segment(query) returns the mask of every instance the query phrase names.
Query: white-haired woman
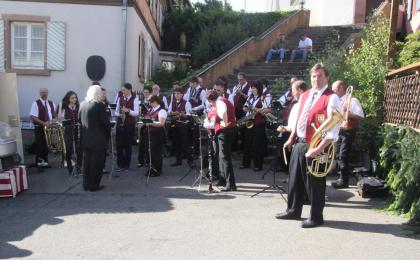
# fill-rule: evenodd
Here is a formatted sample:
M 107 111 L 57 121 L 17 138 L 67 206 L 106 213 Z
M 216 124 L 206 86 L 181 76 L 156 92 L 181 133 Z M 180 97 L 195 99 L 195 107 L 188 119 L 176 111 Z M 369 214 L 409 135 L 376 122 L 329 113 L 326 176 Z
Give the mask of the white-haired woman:
M 80 105 L 79 116 L 81 127 L 81 146 L 83 150 L 82 170 L 83 176 L 83 184 L 84 190 L 96 191 L 105 188 L 100 183 L 104 166 L 105 155 L 108 141 L 108 137 L 110 130 L 110 122 L 107 114 L 106 107 L 103 102 L 105 97 L 100 86 L 96 85 L 89 86 L 89 88 L 84 102 Z

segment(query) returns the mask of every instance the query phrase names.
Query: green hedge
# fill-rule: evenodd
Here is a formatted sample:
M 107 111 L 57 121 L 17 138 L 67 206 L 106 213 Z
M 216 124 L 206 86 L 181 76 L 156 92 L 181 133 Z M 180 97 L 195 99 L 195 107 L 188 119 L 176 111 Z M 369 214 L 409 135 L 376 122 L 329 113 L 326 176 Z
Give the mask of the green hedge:
M 406 41 L 404 43 L 400 43 L 398 44 L 401 51 L 398 53 L 397 58 L 398 62 L 396 65 L 400 67 L 409 65 L 413 63 L 420 62 L 420 31 L 416 31 L 418 32 L 411 34 L 406 37 Z
M 387 173 L 387 181 L 393 193 L 393 198 L 387 210 L 395 211 L 401 214 L 405 214 L 410 219 L 408 223 L 415 224 L 420 224 L 420 134 L 409 127 L 400 126 L 396 127 L 385 125 L 383 133 L 384 143 L 380 150 L 381 164 L 382 169 Z
M 192 52 L 192 65 L 194 69 L 199 68 L 222 54 L 240 42 L 251 36 L 256 36 L 268 29 L 272 25 L 295 12 L 284 12 L 254 13 L 236 12 L 228 5 L 224 6 L 221 1 L 213 0 L 207 0 L 203 3 L 197 3 L 191 8 L 186 8 L 179 6 L 165 16 L 163 44 L 165 50 L 173 51 L 177 51 L 181 50 L 180 39 L 181 32 L 186 34 L 186 49 L 182 51 Z

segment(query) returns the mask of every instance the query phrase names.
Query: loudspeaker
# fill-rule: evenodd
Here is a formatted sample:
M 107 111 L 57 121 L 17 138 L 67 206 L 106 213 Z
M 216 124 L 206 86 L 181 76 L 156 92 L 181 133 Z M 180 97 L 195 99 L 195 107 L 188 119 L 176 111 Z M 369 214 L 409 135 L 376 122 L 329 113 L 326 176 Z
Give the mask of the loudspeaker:
M 86 71 L 89 78 L 93 81 L 99 81 L 104 77 L 106 68 L 106 64 L 105 59 L 101 56 L 95 55 L 88 57 L 86 64 Z

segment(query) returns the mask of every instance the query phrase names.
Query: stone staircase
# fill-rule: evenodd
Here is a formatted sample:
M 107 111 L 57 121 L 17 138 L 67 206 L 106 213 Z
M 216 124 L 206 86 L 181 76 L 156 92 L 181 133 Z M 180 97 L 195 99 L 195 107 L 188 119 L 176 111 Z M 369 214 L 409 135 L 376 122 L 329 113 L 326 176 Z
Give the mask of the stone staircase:
M 236 75 L 240 71 L 247 74 L 248 81 L 251 81 L 264 78 L 270 81 L 271 85 L 279 81 L 287 82 L 292 75 L 297 75 L 305 79 L 308 77 L 308 62 L 302 63 L 299 56 L 294 63 L 290 63 L 290 52 L 288 52 L 284 61 L 281 64 L 277 55 L 273 55 L 273 59 L 269 62 L 265 64 L 265 57 L 261 57 L 261 59 L 255 63 L 246 65 L 240 68 L 235 70 L 234 74 L 228 76 L 229 86 L 237 84 Z M 329 26 L 327 27 L 319 27 L 299 28 L 287 36 L 286 41 L 290 49 L 298 46 L 298 38 L 301 33 L 306 33 L 313 42 L 313 52 L 315 53 L 320 51 L 328 44 L 333 44 L 340 47 L 350 36 L 352 33 L 356 33 L 360 31 L 360 27 L 350 26 Z M 282 94 L 278 92 L 284 92 L 279 89 L 272 89 L 277 94 Z

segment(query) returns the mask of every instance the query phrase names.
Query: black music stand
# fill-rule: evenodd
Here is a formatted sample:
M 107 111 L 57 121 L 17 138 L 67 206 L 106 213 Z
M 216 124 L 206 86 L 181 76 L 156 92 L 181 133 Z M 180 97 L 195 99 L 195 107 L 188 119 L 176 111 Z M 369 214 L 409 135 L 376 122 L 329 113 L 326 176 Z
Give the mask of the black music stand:
M 194 165 L 190 167 L 190 168 L 186 174 L 179 179 L 179 183 L 180 182 L 190 174 L 191 172 L 195 171 L 197 176 L 197 177 L 191 186 L 195 186 L 199 182 L 199 186 L 198 190 L 200 191 L 202 177 L 203 179 L 205 176 L 203 173 L 203 156 L 202 145 L 203 137 L 202 139 L 201 129 L 200 129 L 203 123 L 201 119 L 198 115 L 194 114 L 190 116 L 194 125 L 194 126 L 198 126 L 199 138 L 199 155 L 198 159 L 200 160 L 200 168 L 198 169 L 196 164 L 194 162 Z M 195 137 L 193 133 L 193 141 Z M 195 148 L 191 149 L 194 150 L 194 149 Z
M 148 141 L 148 146 L 149 164 L 147 178 L 146 184 L 150 183 L 149 182 L 150 176 L 152 170 L 156 172 L 158 172 L 153 166 L 151 160 L 151 146 L 150 129 L 150 123 L 153 123 L 153 121 L 152 119 L 144 118 L 145 119 L 141 119 L 142 123 L 146 125 L 147 129 Z

